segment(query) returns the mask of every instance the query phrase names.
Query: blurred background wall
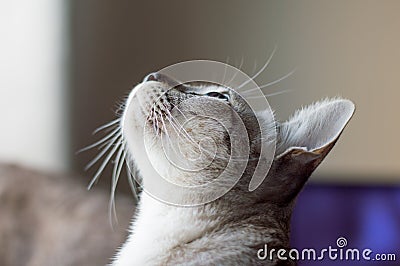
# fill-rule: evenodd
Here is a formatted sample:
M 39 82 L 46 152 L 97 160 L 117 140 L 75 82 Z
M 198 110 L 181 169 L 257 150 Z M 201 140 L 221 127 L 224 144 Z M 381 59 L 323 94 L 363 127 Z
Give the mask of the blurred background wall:
M 243 58 L 242 70 L 250 75 L 262 66 L 276 45 L 278 49 L 269 67 L 257 80 L 258 84 L 264 84 L 279 78 L 296 69 L 293 75 L 266 90 L 266 94 L 289 89 L 287 93 L 270 97 L 269 100 L 279 119 L 285 119 L 296 109 L 321 98 L 341 95 L 354 101 L 357 106 L 356 115 L 333 151 L 311 180 L 319 181 L 367 183 L 371 182 L 398 183 L 400 178 L 399 148 L 398 133 L 400 129 L 399 120 L 400 49 L 399 18 L 400 1 L 171 1 L 90 0 L 50 1 L 1 1 L 2 48 L 1 109 L 3 126 L 0 134 L 1 158 L 40 167 L 78 172 L 89 176 L 93 172 L 83 173 L 84 166 L 97 152 L 92 151 L 77 155 L 76 151 L 100 138 L 91 134 L 94 129 L 114 118 L 118 104 L 147 73 L 184 60 L 207 59 L 227 62 L 238 67 Z
M 0 4 L 0 113 L 1 120 L 0 143 L 0 161 L 23 163 L 32 167 L 56 170 L 68 170 L 67 158 L 69 157 L 66 140 L 69 137 L 65 134 L 68 127 L 65 117 L 66 111 L 66 96 L 68 89 L 63 85 L 67 78 L 63 55 L 69 39 L 65 31 L 66 21 L 64 1 L 58 0 L 16 0 L 11 1 L 3 0 Z
M 349 182 L 398 182 L 400 170 L 399 155 L 400 143 L 398 137 L 400 126 L 396 117 L 400 112 L 399 104 L 400 66 L 399 1 L 250 1 L 167 1 L 161 2 L 119 1 L 97 1 L 72 1 L 70 14 L 71 36 L 71 80 L 70 87 L 71 99 L 72 151 L 94 140 L 90 133 L 96 127 L 113 118 L 116 107 L 115 103 L 124 99 L 130 89 L 148 73 L 177 62 L 193 59 L 210 59 L 222 61 L 238 66 L 243 57 L 242 69 L 249 74 L 254 73 L 254 65 L 261 67 L 276 44 L 279 48 L 270 66 L 257 80 L 260 85 L 281 77 L 296 68 L 294 75 L 268 89 L 266 93 L 289 89 L 293 91 L 268 98 L 279 118 L 285 119 L 297 108 L 324 97 L 341 96 L 352 99 L 357 105 L 356 115 L 336 147 L 334 152 L 324 163 L 314 179 Z M 79 171 L 93 153 L 71 158 L 73 169 Z

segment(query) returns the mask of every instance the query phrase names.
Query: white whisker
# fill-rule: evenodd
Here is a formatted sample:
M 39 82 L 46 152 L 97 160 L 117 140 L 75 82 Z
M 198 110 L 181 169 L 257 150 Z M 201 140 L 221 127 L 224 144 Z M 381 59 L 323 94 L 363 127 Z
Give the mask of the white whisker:
M 173 141 L 169 134 L 168 135 L 168 131 L 166 125 L 166 124 L 161 114 L 160 118 L 162 123 L 162 127 L 164 130 L 164 132 L 166 136 L 170 143 L 173 143 Z M 175 145 L 171 145 L 173 150 L 174 150 L 175 153 L 179 154 L 175 149 Z
M 244 98 L 246 99 L 250 99 L 265 98 L 274 96 L 289 92 L 290 92 L 294 91 L 291 89 L 287 89 L 289 90 L 284 90 L 268 94 L 256 96 L 250 96 Z
M 273 85 L 280 82 L 289 77 L 297 70 L 295 69 L 294 69 L 287 74 L 273 81 L 258 87 L 247 90 L 241 93 L 244 94 L 249 93 L 255 91 L 259 89 L 262 89 Z
M 132 171 L 129 165 L 129 161 L 125 158 L 126 163 L 126 167 L 128 180 L 129 185 L 131 189 L 131 191 L 136 201 L 138 201 L 138 193 L 139 193 L 137 189 L 135 176 Z
M 180 124 L 172 115 L 168 109 L 166 109 L 166 110 L 168 114 L 166 117 L 169 121 L 171 125 L 174 129 L 178 136 L 179 137 L 183 134 L 183 136 L 187 138 L 196 146 L 198 146 L 198 144 L 189 134 L 184 127 L 180 125 Z M 179 110 L 177 106 L 176 108 Z M 183 133 L 182 132 L 183 130 Z
M 77 153 L 82 153 L 80 152 L 86 151 L 95 147 L 99 145 L 105 143 L 103 142 L 108 143 L 107 140 L 110 140 L 115 134 L 121 130 L 119 127 L 113 130 L 113 131 L 103 138 L 96 142 L 90 145 L 79 150 Z
M 116 119 L 105 124 L 99 127 L 95 130 L 94 130 L 92 134 L 94 135 L 95 134 L 102 130 L 118 123 L 119 121 L 120 123 L 120 118 Z
M 229 56 L 228 56 L 225 64 L 224 73 L 222 79 L 221 84 L 224 84 L 226 76 L 227 69 L 229 64 Z
M 179 109 L 177 105 L 170 103 L 174 108 L 172 109 L 175 109 L 182 115 L 185 120 L 187 120 L 187 118 L 183 112 Z
M 235 71 L 235 72 L 231 79 L 225 84 L 223 85 L 228 85 L 230 87 L 229 85 L 236 77 L 239 71 Z M 244 62 L 244 58 L 242 57 L 240 64 L 238 68 L 240 71 L 242 67 Z
M 154 117 L 153 122 L 153 124 L 155 119 L 156 129 L 157 129 L 156 133 L 156 135 L 157 137 L 160 131 L 160 137 L 161 135 L 161 129 L 159 127 L 159 122 L 157 118 L 157 114 L 155 113 L 154 112 Z
M 116 144 L 112 150 L 111 150 L 107 156 L 103 161 L 103 162 L 97 171 L 95 175 L 92 179 L 88 187 L 88 189 L 90 189 L 98 179 L 101 174 L 114 154 L 121 144 L 117 145 Z M 122 139 L 122 136 L 120 136 L 120 139 Z
M 270 56 L 264 65 L 257 73 L 240 85 L 237 89 L 238 90 L 247 84 L 251 81 L 252 81 L 256 78 L 267 68 L 275 53 L 277 48 L 277 46 L 275 46 Z
M 119 138 L 122 136 L 122 132 L 118 132 L 114 137 L 108 144 L 93 160 L 89 162 L 85 168 L 85 171 L 89 169 L 103 156 L 118 139 Z
M 125 154 L 126 154 L 125 150 L 125 146 L 126 145 L 122 144 L 119 149 L 115 158 L 113 171 L 112 178 L 111 192 L 109 206 L 109 214 L 110 222 L 111 226 L 113 226 L 113 222 L 112 217 L 116 222 L 118 225 L 118 220 L 116 215 L 115 198 L 115 193 L 118 182 L 119 177 L 125 160 Z

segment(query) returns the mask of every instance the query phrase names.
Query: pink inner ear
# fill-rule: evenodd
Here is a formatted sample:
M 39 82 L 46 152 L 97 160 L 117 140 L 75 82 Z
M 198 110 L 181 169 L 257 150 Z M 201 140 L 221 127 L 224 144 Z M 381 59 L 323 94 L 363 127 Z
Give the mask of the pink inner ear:
M 292 147 L 305 147 L 309 152 L 323 147 L 331 143 L 337 139 L 352 116 L 355 109 L 354 105 L 351 101 L 343 99 L 332 99 L 318 102 L 311 105 L 296 112 L 294 116 L 286 122 L 281 125 L 280 136 L 280 141 L 277 148 L 277 155 L 284 152 Z

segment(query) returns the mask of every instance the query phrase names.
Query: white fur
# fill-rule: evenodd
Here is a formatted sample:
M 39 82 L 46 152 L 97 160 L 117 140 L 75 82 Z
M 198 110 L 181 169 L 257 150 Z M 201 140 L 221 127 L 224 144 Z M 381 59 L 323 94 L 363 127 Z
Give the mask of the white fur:
M 129 237 L 117 255 L 118 260 L 113 265 L 123 266 L 144 265 L 159 265 L 168 255 L 168 251 L 181 243 L 186 243 L 198 238 L 217 224 L 217 220 L 212 221 L 210 220 L 206 221 L 199 219 L 199 211 L 198 207 L 193 207 L 189 208 L 183 207 L 170 206 L 153 198 L 146 193 L 143 192 L 139 208 L 140 214 L 132 224 Z

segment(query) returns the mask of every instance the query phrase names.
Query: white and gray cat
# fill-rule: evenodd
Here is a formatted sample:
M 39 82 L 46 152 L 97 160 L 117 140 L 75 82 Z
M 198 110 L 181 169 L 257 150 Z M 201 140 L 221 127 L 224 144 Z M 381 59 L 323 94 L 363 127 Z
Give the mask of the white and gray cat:
M 192 82 L 177 85 L 170 89 L 171 79 L 159 73 L 153 73 L 133 89 L 127 101 L 121 121 L 122 136 L 129 159 L 137 168 L 142 188 L 137 212 L 133 218 L 129 237 L 118 251 L 112 264 L 116 266 L 149 265 L 295 265 L 293 260 L 282 261 L 275 256 L 270 260 L 260 260 L 257 256 L 257 251 L 265 246 L 277 249 L 289 249 L 290 218 L 296 197 L 311 174 L 333 147 L 354 112 L 354 104 L 349 100 L 337 98 L 320 101 L 298 111 L 288 121 L 271 125 L 269 122 L 259 125 L 258 121 L 265 121 L 263 112 L 255 113 L 238 93 L 229 88 L 208 82 Z M 230 107 L 229 111 L 224 110 L 228 122 L 236 116 L 232 113 L 238 113 L 247 131 L 250 149 L 249 159 L 244 172 L 239 181 L 223 196 L 206 204 L 190 207 L 175 206 L 161 201 L 146 191 L 146 186 L 150 185 L 152 172 L 145 161 L 147 156 L 156 162 L 159 168 L 169 174 L 170 181 L 181 185 L 198 186 L 213 180 L 215 176 L 222 172 L 229 161 L 231 145 L 230 139 L 223 130 L 219 130 L 213 119 L 206 119 L 183 127 L 187 138 L 180 137 L 177 128 L 179 117 L 189 112 L 195 116 L 202 110 L 215 108 L 214 112 L 221 112 L 216 107 L 216 102 Z M 201 139 L 212 138 L 214 144 L 201 143 L 203 149 L 214 148 L 213 160 L 194 173 L 190 171 L 175 171 L 169 159 L 165 155 L 165 143 L 172 146 L 181 141 L 180 150 L 188 157 L 201 156 L 200 152 L 192 144 L 200 145 Z M 264 181 L 256 190 L 249 192 L 248 185 L 257 163 L 261 142 L 267 140 L 269 136 L 263 136 L 260 128 L 275 130 L 277 139 L 275 155 L 270 169 Z M 151 142 L 144 151 L 141 143 L 145 138 Z M 186 99 L 193 99 L 190 104 L 186 104 Z

